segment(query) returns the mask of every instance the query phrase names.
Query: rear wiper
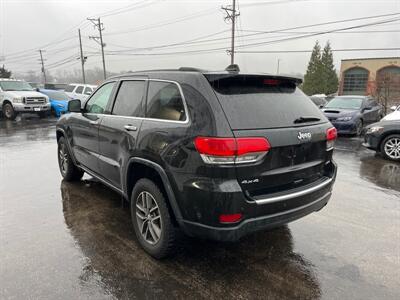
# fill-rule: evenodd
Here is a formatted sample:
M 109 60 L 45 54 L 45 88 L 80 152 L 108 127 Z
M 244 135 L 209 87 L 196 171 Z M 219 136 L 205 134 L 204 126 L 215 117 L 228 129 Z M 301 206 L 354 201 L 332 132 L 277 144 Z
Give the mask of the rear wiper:
M 311 122 L 320 121 L 321 119 L 317 117 L 309 117 L 305 116 L 307 117 L 300 117 L 294 120 L 295 125 L 296 124 L 301 123 Z

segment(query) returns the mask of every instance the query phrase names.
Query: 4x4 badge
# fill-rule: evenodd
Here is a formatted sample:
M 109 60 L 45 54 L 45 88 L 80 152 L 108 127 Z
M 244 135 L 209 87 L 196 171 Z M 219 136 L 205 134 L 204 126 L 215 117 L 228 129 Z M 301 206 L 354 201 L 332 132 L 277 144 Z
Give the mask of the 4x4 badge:
M 311 140 L 312 136 L 313 135 L 309 132 L 299 132 L 297 136 L 297 138 L 301 141 L 307 141 Z

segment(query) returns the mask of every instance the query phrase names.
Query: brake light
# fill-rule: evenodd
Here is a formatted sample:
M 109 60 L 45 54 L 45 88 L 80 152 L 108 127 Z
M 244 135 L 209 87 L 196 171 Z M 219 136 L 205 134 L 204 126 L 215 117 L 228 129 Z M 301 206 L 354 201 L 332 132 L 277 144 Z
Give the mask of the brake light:
M 241 213 L 237 213 L 235 214 L 231 214 L 227 215 L 223 214 L 219 216 L 219 222 L 222 223 L 235 223 L 241 220 L 242 216 L 242 214 Z
M 327 150 L 332 150 L 334 146 L 334 141 L 336 140 L 337 136 L 337 131 L 335 127 L 333 127 L 326 130 L 327 147 Z
M 273 79 L 264 79 L 263 83 L 266 85 L 277 85 L 281 82 L 279 80 Z
M 271 147 L 267 139 L 259 137 L 245 138 L 229 138 L 207 137 L 197 137 L 194 142 L 197 150 L 200 154 L 204 162 L 210 164 L 224 164 L 247 163 L 258 161 L 269 151 Z

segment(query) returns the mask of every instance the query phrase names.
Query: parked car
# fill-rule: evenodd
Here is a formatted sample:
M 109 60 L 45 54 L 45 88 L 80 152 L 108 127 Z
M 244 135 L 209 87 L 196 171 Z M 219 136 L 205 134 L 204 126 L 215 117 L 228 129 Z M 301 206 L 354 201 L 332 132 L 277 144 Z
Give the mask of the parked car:
M 51 109 L 57 117 L 61 117 L 60 116 L 68 111 L 68 101 L 72 99 L 64 92 L 62 91 L 44 89 L 40 89 L 39 92 L 48 96 L 50 101 L 51 107 Z
M 6 119 L 14 120 L 19 113 L 37 113 L 41 117 L 45 117 L 50 111 L 50 103 L 48 97 L 36 91 L 25 81 L 13 79 L 0 79 L 0 109 Z
M 392 113 L 389 114 L 385 116 L 382 120 L 388 121 L 393 120 L 400 120 L 400 105 L 398 106 L 393 106 L 391 107 Z
M 81 100 L 69 101 L 69 113 L 62 116 L 57 123 L 58 154 L 60 171 L 65 180 L 79 180 L 85 171 L 121 194 L 130 204 L 133 226 L 139 242 L 148 253 L 158 259 L 174 252 L 178 229 L 191 236 L 224 241 L 235 241 L 252 232 L 282 225 L 323 208 L 329 200 L 336 173 L 336 166 L 332 159 L 333 143 L 336 137 L 336 131 L 321 112 L 297 86 L 302 81 L 295 78 L 242 73 L 231 66 L 230 71 L 210 72 L 189 68 L 167 71 L 145 71 L 109 78 L 93 93 L 81 110 Z
M 350 134 L 361 135 L 364 125 L 379 121 L 383 116 L 382 106 L 374 99 L 367 96 L 337 96 L 328 102 L 322 110 L 327 117 L 338 131 L 339 134 Z
M 310 96 L 310 98 L 314 103 L 314 104 L 318 106 L 316 107 L 323 108 L 328 102 L 328 101 L 321 97 L 314 96 Z
M 44 89 L 53 90 L 65 90 L 68 86 L 68 84 L 64 83 L 45 83 L 44 85 Z
M 367 129 L 366 133 L 364 137 L 364 141 L 363 145 L 368 148 L 376 151 L 380 153 L 387 159 L 400 162 L 400 120 L 390 120 L 388 121 L 383 121 L 369 125 L 366 129 Z
M 88 96 L 92 94 L 96 87 L 95 85 L 81 84 L 74 84 L 74 83 L 66 86 L 64 90 L 67 94 L 69 96 L 74 99 L 78 99 L 83 101 L 87 99 Z

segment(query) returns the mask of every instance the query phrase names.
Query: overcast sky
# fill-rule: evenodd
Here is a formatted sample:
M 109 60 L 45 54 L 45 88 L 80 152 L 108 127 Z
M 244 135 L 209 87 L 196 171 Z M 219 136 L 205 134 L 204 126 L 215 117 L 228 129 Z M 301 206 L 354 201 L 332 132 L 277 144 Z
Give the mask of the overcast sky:
M 0 63 L 5 63 L 6 67 L 16 72 L 25 72 L 29 70 L 40 71 L 38 48 L 44 49 L 45 62 L 51 72 L 61 69 L 79 69 L 80 65 L 77 59 L 79 51 L 77 28 L 81 27 L 84 51 L 88 58 L 86 68 L 101 67 L 100 46 L 88 37 L 99 34 L 86 18 L 101 16 L 105 27 L 104 36 L 107 69 L 114 72 L 158 68 L 175 68 L 181 66 L 193 66 L 208 69 L 224 69 L 229 63 L 230 59 L 225 50 L 230 48 L 230 24 L 224 21 L 224 13 L 220 6 L 232 4 L 227 0 L 181 0 L 137 0 L 127 1 L 82 0 L 54 1 L 34 0 L 29 1 L 11 0 L 0 0 Z M 313 0 L 309 1 L 259 0 L 237 0 L 240 12 L 237 22 L 237 45 L 243 45 L 278 40 L 334 29 L 390 20 L 395 19 L 399 20 L 400 15 L 291 30 L 283 32 L 245 36 L 260 31 L 272 31 L 319 23 L 400 12 L 400 0 Z M 323 46 L 329 39 L 333 49 L 364 48 L 387 48 L 400 47 L 400 21 L 397 21 L 342 32 L 240 48 L 237 51 L 311 50 L 317 39 Z M 311 53 L 236 53 L 236 61 L 244 71 L 276 72 L 279 58 L 281 73 L 304 73 Z M 400 50 L 386 51 L 334 52 L 335 65 L 339 69 L 341 59 L 359 57 L 379 57 L 400 56 Z M 149 49 L 151 47 L 193 41 L 209 40 L 204 42 Z M 123 50 L 130 54 L 125 56 L 120 55 L 110 55 L 110 52 Z M 211 52 L 205 52 L 209 49 L 218 49 Z M 154 55 L 161 53 L 169 55 Z

